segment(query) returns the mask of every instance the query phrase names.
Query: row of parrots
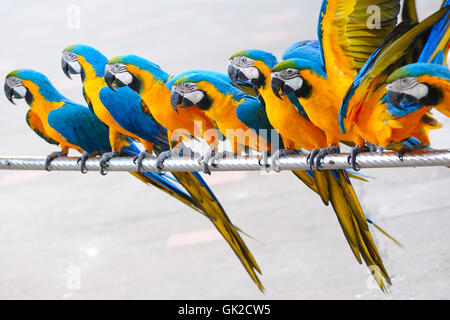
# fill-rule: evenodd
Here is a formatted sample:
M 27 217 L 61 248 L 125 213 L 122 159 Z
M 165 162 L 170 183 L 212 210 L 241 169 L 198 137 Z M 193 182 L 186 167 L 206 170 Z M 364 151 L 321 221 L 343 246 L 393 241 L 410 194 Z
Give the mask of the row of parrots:
M 450 71 L 445 64 L 450 36 L 449 27 L 449 0 L 444 1 L 441 9 L 419 23 L 414 0 L 405 0 L 402 7 L 400 0 L 324 0 L 319 15 L 318 40 L 300 40 L 287 48 L 280 62 L 272 53 L 259 50 L 244 50 L 230 56 L 227 74 L 205 70 L 191 70 L 171 75 L 153 62 L 135 55 L 125 55 L 109 59 L 94 47 L 78 44 L 69 46 L 62 51 L 61 67 L 66 76 L 80 75 L 86 106 L 67 99 L 55 88 L 44 74 L 28 69 L 15 70 L 7 75 L 3 89 L 9 101 L 24 98 L 29 107 L 26 118 L 29 127 L 48 143 L 59 145 L 61 150 L 47 156 L 46 169 L 51 170 L 51 161 L 73 149 L 83 153 L 78 161 L 81 171 L 86 172 L 85 162 L 91 157 L 100 156 L 100 172 L 105 175 L 110 158 L 121 156 L 135 157 L 138 172 L 129 172 L 143 182 L 164 191 L 210 220 L 227 242 L 260 290 L 265 290 L 258 276 L 262 271 L 241 236 L 242 231 L 233 224 L 219 201 L 198 172 L 161 173 L 164 161 L 188 149 L 186 142 L 202 139 L 211 147 L 201 158 L 205 172 L 209 173 L 209 163 L 222 155 L 218 148 L 220 140 L 228 139 L 235 155 L 254 150 L 260 152 L 260 163 L 263 168 L 270 163 L 276 170 L 278 158 L 288 154 L 307 154 L 311 170 L 293 172 L 327 207 L 330 203 L 357 262 L 367 264 L 383 292 L 391 280 L 369 230 L 369 223 L 396 242 L 366 216 L 349 178 L 364 179 L 358 172 L 357 155 L 363 152 L 387 149 L 398 151 L 400 158 L 405 152 L 430 147 L 428 130 L 440 128 L 440 124 L 429 112 L 433 108 L 446 115 L 450 116 Z M 320 170 L 321 162 L 327 154 L 339 152 L 340 142 L 352 148 L 348 161 L 355 170 Z M 142 160 L 152 155 L 157 157 L 158 172 L 142 172 Z M 374 5 L 381 9 L 377 27 L 368 27 L 368 7 Z

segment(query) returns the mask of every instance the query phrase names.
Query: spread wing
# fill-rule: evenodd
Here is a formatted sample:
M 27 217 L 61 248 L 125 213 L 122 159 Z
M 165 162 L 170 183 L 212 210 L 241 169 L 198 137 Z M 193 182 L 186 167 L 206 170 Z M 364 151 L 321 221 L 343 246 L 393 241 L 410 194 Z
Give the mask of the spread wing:
M 370 56 L 389 34 L 393 30 L 397 23 L 397 17 L 400 11 L 400 0 L 324 0 L 322 6 L 319 19 L 318 32 L 319 41 L 321 50 L 322 62 L 330 78 L 337 79 L 343 75 L 353 78 Z
M 445 16 L 449 9 L 448 7 L 437 12 L 425 20 L 411 28 L 409 25 L 400 24 L 386 40 L 382 46 L 374 52 L 367 62 L 356 77 L 348 91 L 342 103 L 339 117 L 339 121 L 342 131 L 345 132 L 358 115 L 361 109 L 364 105 L 373 95 L 382 96 L 386 91 L 385 87 L 386 81 L 391 73 L 402 66 L 412 62 L 416 62 L 427 38 L 432 27 L 441 19 Z

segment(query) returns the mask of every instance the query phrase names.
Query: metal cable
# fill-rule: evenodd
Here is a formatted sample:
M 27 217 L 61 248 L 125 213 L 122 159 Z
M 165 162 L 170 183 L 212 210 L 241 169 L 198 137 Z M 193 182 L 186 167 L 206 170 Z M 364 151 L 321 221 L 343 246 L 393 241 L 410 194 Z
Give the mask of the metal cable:
M 365 153 L 358 155 L 357 160 L 360 168 L 386 168 L 419 167 L 450 166 L 450 150 L 438 150 L 419 151 L 405 154 L 402 162 L 396 153 L 389 152 L 382 155 L 375 153 Z M 258 163 L 258 157 L 254 156 L 243 157 L 219 159 L 215 162 L 216 166 L 210 166 L 210 171 L 255 171 L 264 170 Z M 21 157 L 5 156 L 0 158 L 0 170 L 45 170 L 45 157 Z M 178 157 L 167 159 L 164 163 L 163 171 L 202 171 L 203 167 L 197 159 L 185 158 Z M 300 155 L 284 156 L 278 160 L 280 170 L 306 170 L 311 168 L 306 161 L 306 156 Z M 322 163 L 321 169 L 351 169 L 351 165 L 347 162 L 348 154 L 327 155 Z M 52 161 L 50 166 L 52 171 L 76 171 L 80 170 L 76 157 L 61 157 Z M 131 157 L 118 157 L 110 160 L 109 163 L 108 171 L 136 171 L 136 166 Z M 156 158 L 150 157 L 143 160 L 143 167 L 144 171 L 156 171 Z M 90 171 L 99 171 L 99 157 L 90 159 L 86 163 L 86 168 Z M 271 158 L 268 163 L 271 164 Z

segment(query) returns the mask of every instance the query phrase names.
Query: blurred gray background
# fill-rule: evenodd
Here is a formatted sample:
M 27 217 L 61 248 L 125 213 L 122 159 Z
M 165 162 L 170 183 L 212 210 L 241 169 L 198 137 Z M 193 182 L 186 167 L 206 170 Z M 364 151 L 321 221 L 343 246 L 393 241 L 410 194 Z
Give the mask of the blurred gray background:
M 127 173 L 110 173 L 105 178 L 96 173 L 0 171 L 0 298 L 75 299 L 85 298 L 190 299 L 448 299 L 450 291 L 450 200 L 449 196 L 450 172 L 448 168 L 366 170 L 377 179 L 367 183 L 354 183 L 366 213 L 404 244 L 404 249 L 398 247 L 374 230 L 374 236 L 394 283 L 386 296 L 373 286 L 367 269 L 357 264 L 346 242 L 332 210 L 288 172 L 272 175 L 257 173 L 216 173 L 207 179 L 234 222 L 258 240 L 246 239 L 264 273 L 262 280 L 267 290 L 265 295 L 259 292 L 229 248 L 206 219 L 160 192 L 143 185 Z M 0 79 L 16 68 L 32 68 L 46 74 L 63 94 L 82 103 L 80 79 L 66 79 L 60 68 L 60 53 L 68 44 L 81 43 L 95 46 L 108 57 L 132 53 L 148 58 L 172 73 L 194 68 L 205 68 L 225 72 L 229 55 L 241 49 L 264 49 L 279 55 L 292 42 L 302 39 L 315 39 L 320 0 L 270 0 L 112 1 L 23 1 L 2 0 L 0 31 L 3 44 L 0 48 Z M 16 107 L 1 97 L 0 137 L 1 155 L 43 156 L 56 149 L 38 138 L 25 124 L 26 105 L 22 100 Z M 431 134 L 434 148 L 449 148 L 450 121 L 439 116 L 445 127 Z M 439 8 L 441 0 L 418 0 L 421 18 Z

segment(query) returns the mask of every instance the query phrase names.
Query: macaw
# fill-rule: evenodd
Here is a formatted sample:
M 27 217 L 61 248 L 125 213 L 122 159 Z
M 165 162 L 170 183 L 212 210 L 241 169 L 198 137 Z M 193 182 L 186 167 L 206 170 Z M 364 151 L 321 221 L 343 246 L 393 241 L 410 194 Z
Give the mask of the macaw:
M 250 81 L 260 93 L 265 102 L 267 115 L 270 122 L 280 134 L 286 148 L 290 149 L 290 152 L 303 149 L 309 151 L 318 148 L 324 148 L 327 144 L 326 136 L 324 132 L 310 121 L 301 104 L 296 101 L 291 92 L 282 97 L 278 95 L 278 89 L 272 90 L 277 84 L 276 78 L 271 81 L 271 70 L 277 63 L 277 58 L 268 52 L 257 50 L 247 50 L 236 53 L 230 58 L 229 67 L 229 75 L 232 80 Z M 332 204 L 347 240 L 357 260 L 361 263 L 361 255 L 368 266 L 378 263 L 382 274 L 390 284 L 390 279 L 383 265 L 380 257 L 369 231 L 366 219 L 348 176 L 344 170 L 334 170 L 330 171 L 316 171 L 312 173 L 317 192 L 321 197 L 325 205 Z M 311 56 L 312 60 L 301 59 L 312 64 L 315 63 L 320 71 L 319 61 L 316 56 Z M 307 58 L 310 56 L 297 52 L 294 56 Z M 381 287 L 384 291 L 384 283 L 379 281 Z
M 248 138 L 246 145 L 258 151 L 269 150 L 274 147 L 271 143 L 270 136 L 265 134 L 268 149 L 261 149 L 262 145 L 258 144 L 249 133 L 249 131 L 261 134 L 261 130 L 273 130 L 264 108 L 256 98 L 247 95 L 234 87 L 230 84 L 210 75 L 193 70 L 179 75 L 169 81 L 168 86 L 172 88 L 172 104 L 175 109 L 194 106 L 201 110 L 215 122 L 222 133 L 230 140 L 234 142 L 239 139 L 241 143 L 245 140 L 237 138 L 238 135 L 246 134 Z M 345 171 L 325 171 L 320 173 L 321 177 L 316 180 L 320 184 L 316 185 L 314 179 L 311 183 L 312 188 L 321 188 L 321 194 L 326 203 L 331 202 L 336 212 L 346 237 L 357 260 L 361 263 L 361 256 L 368 266 L 377 265 L 380 271 L 376 277 L 382 289 L 386 289 L 379 273 L 390 283 L 389 277 L 384 267 L 380 256 L 372 239 L 366 219 Z M 261 80 L 264 86 L 269 85 L 270 77 L 263 80 L 265 76 L 261 73 L 254 73 L 255 81 Z M 294 127 L 301 131 L 300 127 L 293 123 Z M 270 68 L 267 68 L 268 75 L 270 76 Z
M 366 144 L 364 140 L 357 132 L 341 132 L 338 121 L 339 110 L 342 100 L 358 71 L 376 48 L 395 27 L 400 9 L 401 0 L 392 1 L 378 0 L 371 1 L 363 0 L 348 1 L 344 0 L 323 0 L 321 8 L 318 27 L 320 62 L 302 56 L 308 63 L 299 65 L 300 69 L 291 68 L 287 62 L 281 62 L 289 71 L 285 72 L 290 84 L 285 88 L 294 92 L 312 123 L 324 131 L 326 135 L 326 142 L 329 147 L 312 150 L 308 159 L 314 168 L 318 168 L 322 159 L 328 154 L 339 151 L 339 142 L 362 147 Z M 379 16 L 376 20 L 377 25 L 372 27 L 368 25 L 373 19 L 373 13 L 369 7 L 377 8 Z M 277 75 L 281 75 L 282 67 L 276 66 L 278 86 L 282 89 L 284 80 Z M 290 72 L 295 72 L 295 74 L 286 74 Z
M 405 110 L 398 110 L 395 104 L 389 102 L 386 86 L 389 77 L 393 71 L 407 64 L 415 62 L 443 62 L 450 34 L 448 26 L 449 17 L 448 6 L 450 1 L 446 0 L 445 7 L 420 23 L 405 27 L 403 22 L 394 30 L 384 44 L 379 47 L 369 59 L 355 79 L 344 98 L 340 109 L 339 120 L 341 130 L 347 132 L 358 132 L 368 143 L 398 150 L 400 159 L 406 151 L 425 147 L 429 145 L 428 130 L 440 128 L 440 124 L 428 113 L 430 108 L 415 108 L 411 105 Z M 417 142 L 412 146 L 402 143 L 409 140 L 413 137 Z M 391 77 L 393 82 L 396 77 Z M 409 80 L 400 80 L 406 82 Z
M 395 117 L 402 117 L 421 108 L 429 109 L 434 108 L 449 117 L 450 115 L 450 71 L 447 65 L 428 63 L 415 63 L 403 67 L 394 72 L 387 80 L 387 96 L 389 100 L 388 107 L 388 112 Z
M 209 118 L 195 108 L 186 108 L 176 111 L 172 107 L 170 101 L 170 96 L 171 92 L 165 85 L 170 75 L 157 65 L 143 58 L 133 55 L 126 55 L 113 58 L 108 63 L 105 69 L 105 80 L 107 85 L 114 90 L 117 87 L 127 86 L 139 94 L 154 119 L 160 124 L 167 128 L 171 146 L 174 146 L 171 151 L 162 152 L 158 157 L 157 162 L 157 167 L 162 168 L 163 161 L 177 152 L 180 140 L 200 136 L 208 136 L 204 134 L 209 130 L 215 130 L 215 126 Z M 208 143 L 215 146 L 218 142 L 213 135 L 212 135 L 208 137 Z M 181 150 L 185 149 L 181 143 Z
M 81 171 L 85 173 L 85 163 L 88 158 L 111 150 L 108 128 L 86 107 L 71 101 L 62 95 L 51 83 L 46 76 L 33 70 L 22 69 L 11 72 L 7 75 L 4 86 L 5 96 L 14 104 L 13 98 L 20 99 L 25 98 L 30 108 L 26 116 L 26 120 L 31 129 L 35 131 L 38 135 L 49 143 L 59 145 L 62 151 L 53 153 L 46 161 L 46 168 L 56 156 L 66 156 L 70 148 L 84 153 L 79 159 Z M 150 184 L 176 197 L 196 210 L 200 210 L 192 201 L 188 195 L 177 187 L 172 181 L 154 173 L 143 173 L 129 172 L 145 183 Z M 132 156 L 138 154 L 139 150 L 136 145 L 131 143 L 121 151 L 125 155 Z
M 96 49 L 83 45 L 74 45 L 68 47 L 63 51 L 62 66 L 64 72 L 70 77 L 70 74 L 81 74 L 84 95 L 90 107 L 100 120 L 108 126 L 110 131 L 110 139 L 113 152 L 102 156 L 101 161 L 104 167 L 109 159 L 118 155 L 125 144 L 124 138 L 129 137 L 140 141 L 148 153 L 154 151 L 158 153 L 170 150 L 166 128 L 156 122 L 150 110 L 138 94 L 128 87 L 118 87 L 111 90 L 105 81 L 104 76 L 108 59 Z M 261 273 L 260 269 L 253 256 L 239 234 L 237 229 L 231 222 L 217 199 L 200 174 L 193 172 L 172 172 L 175 178 L 190 195 L 191 201 L 202 210 L 203 214 L 208 217 L 230 246 L 260 290 L 264 290 L 263 286 L 256 273 Z

